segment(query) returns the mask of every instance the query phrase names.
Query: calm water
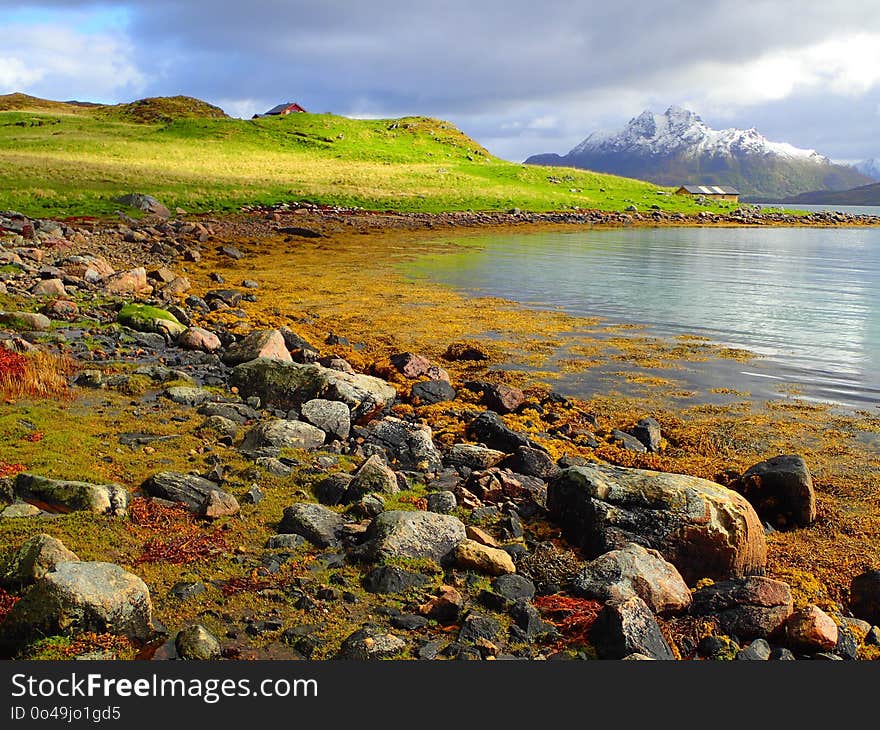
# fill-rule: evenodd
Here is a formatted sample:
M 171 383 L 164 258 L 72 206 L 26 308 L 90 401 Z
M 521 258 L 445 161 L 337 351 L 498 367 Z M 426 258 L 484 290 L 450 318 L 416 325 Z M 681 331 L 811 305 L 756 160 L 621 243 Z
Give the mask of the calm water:
M 843 205 L 820 205 L 790 204 L 783 207 L 814 212 L 823 212 L 827 211 L 836 212 L 841 212 L 856 215 L 861 215 L 880 216 L 880 206 L 865 206 Z M 779 204 L 761 204 L 767 207 L 779 207 Z
M 880 402 L 880 229 L 736 229 L 662 228 L 487 236 L 469 240 L 459 253 L 429 257 L 418 261 L 410 271 L 469 292 L 498 296 L 538 307 L 560 308 L 575 315 L 598 316 L 611 323 L 647 324 L 649 333 L 664 336 L 697 334 L 723 344 L 752 350 L 764 356 L 760 361 L 744 364 L 727 362 L 697 366 L 702 387 L 736 387 L 760 395 L 778 395 L 781 384 L 796 384 L 805 397 L 863 406 Z

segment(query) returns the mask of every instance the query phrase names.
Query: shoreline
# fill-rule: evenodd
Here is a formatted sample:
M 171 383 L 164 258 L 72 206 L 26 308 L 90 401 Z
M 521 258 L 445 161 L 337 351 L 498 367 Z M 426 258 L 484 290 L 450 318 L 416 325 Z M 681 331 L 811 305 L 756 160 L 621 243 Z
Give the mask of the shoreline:
M 760 407 L 734 392 L 724 406 L 670 406 L 656 383 L 643 382 L 644 395 L 626 396 L 607 390 L 590 399 L 559 399 L 534 376 L 522 382 L 504 364 L 508 354 L 540 363 L 572 324 L 587 321 L 556 312 L 537 312 L 496 298 L 471 299 L 433 284 L 407 282 L 394 274 L 396 264 L 433 245 L 450 230 L 489 231 L 485 221 L 464 227 L 458 214 L 448 218 L 303 210 L 292 215 L 271 210 L 215 220 L 199 217 L 180 224 L 144 221 L 108 232 L 61 231 L 22 249 L 23 273 L 4 273 L 13 292 L 7 298 L 37 309 L 66 297 L 41 298 L 31 293 L 41 267 L 70 266 L 69 257 L 87 252 L 106 256 L 122 275 L 131 266 L 145 265 L 151 292 L 110 293 L 106 277 L 92 284 L 65 271 L 81 314 L 35 341 L 38 347 L 77 357 L 82 374 L 73 403 L 22 398 L 0 414 L 0 427 L 10 446 L 10 460 L 57 478 L 120 482 L 134 494 L 158 471 L 209 474 L 222 463 L 218 484 L 242 501 L 240 513 L 196 524 L 202 537 L 228 534 L 225 553 L 199 566 L 140 562 L 144 539 L 165 540 L 162 530 L 103 517 L 94 524 L 83 515 L 0 519 L 0 548 L 8 553 L 38 530 L 50 530 L 84 560 L 108 560 L 108 538 L 117 541 L 109 556 L 147 580 L 160 619 L 173 631 L 198 618 L 219 635 L 233 624 L 281 610 L 283 628 L 236 633 L 248 638 L 225 643 L 240 652 L 291 652 L 278 635 L 294 621 L 307 621 L 309 612 L 278 595 L 276 577 L 295 581 L 328 625 L 318 655 L 334 650 L 378 604 L 359 588 L 366 569 L 357 563 L 314 572 L 308 567 L 332 550 L 307 548 L 268 571 L 264 546 L 286 506 L 315 499 L 318 479 L 361 468 L 374 442 L 370 425 L 352 423 L 353 438 L 329 449 L 281 451 L 294 473 L 280 478 L 267 473 L 241 451 L 240 440 L 207 435 L 189 398 L 235 402 L 230 369 L 210 353 L 182 350 L 154 332 L 134 334 L 117 326 L 119 304 L 131 298 L 155 302 L 222 336 L 222 353 L 250 332 L 289 329 L 333 371 L 333 364 L 391 385 L 397 395 L 389 415 L 411 425 L 428 424 L 445 469 L 430 478 L 390 457 L 407 489 L 384 497 L 386 508 L 424 511 L 425 500 L 441 491 L 454 491 L 466 505 L 477 486 L 445 463 L 456 444 L 473 441 L 472 420 L 492 402 L 506 425 L 554 457 L 718 480 L 776 453 L 804 453 L 816 480 L 819 518 L 812 528 L 767 532 L 769 577 L 789 584 L 796 605 L 816 604 L 846 618 L 849 580 L 865 559 L 877 560 L 880 530 L 867 479 L 873 456 L 847 435 L 880 433 L 880 419 L 841 417 L 824 408 L 786 400 Z M 502 515 L 471 523 L 475 512 L 496 504 L 485 495 L 456 514 L 493 540 L 530 555 L 546 539 L 582 564 L 588 556 L 566 541 L 542 508 L 525 522 L 526 536 L 512 539 Z M 407 368 L 423 361 L 447 372 L 456 397 L 428 405 L 412 398 L 414 386 L 439 380 Z M 662 425 L 662 448 L 640 451 L 620 436 L 649 414 Z M 482 614 L 487 610 L 453 567 L 443 574 L 418 562 L 439 585 L 452 579 L 470 610 Z M 649 363 L 669 353 L 640 343 L 627 349 L 624 336 L 616 339 L 621 362 Z M 181 602 L 165 596 L 186 575 L 209 587 L 202 597 Z M 446 359 L 449 346 L 465 339 L 484 349 L 486 360 Z M 676 354 L 693 357 L 696 367 L 707 352 L 703 342 L 682 342 Z M 290 414 L 260 398 L 257 424 Z M 502 642 L 492 651 L 521 650 L 533 657 L 547 654 L 539 645 Z M 258 504 L 246 505 L 244 498 L 256 478 L 264 494 Z M 364 534 L 353 520 L 343 544 L 357 543 Z M 347 603 L 332 586 L 343 585 L 359 602 Z M 221 604 L 232 619 L 203 617 Z M 510 503 L 530 514 L 529 500 L 519 495 Z M 684 615 L 662 625 L 667 632 L 688 622 Z M 252 570 L 258 583 L 235 593 Z M 599 355 L 581 341 L 580 359 Z M 412 602 L 391 603 L 395 610 L 416 611 Z M 519 483 L 537 487 L 544 478 L 526 477 Z M 216 305 L 201 311 L 192 296 Z M 118 436 L 137 437 L 128 445 L 115 445 Z M 494 328 L 500 335 L 494 340 L 478 336 Z M 494 619 L 506 625 L 511 619 L 502 611 Z M 413 354 L 395 366 L 392 355 Z M 224 587 L 223 604 L 211 582 Z M 296 339 L 284 340 L 288 358 Z M 524 227 L 499 223 L 496 230 Z M 71 441 L 84 453 L 70 454 Z M 394 564 L 412 570 L 417 562 Z

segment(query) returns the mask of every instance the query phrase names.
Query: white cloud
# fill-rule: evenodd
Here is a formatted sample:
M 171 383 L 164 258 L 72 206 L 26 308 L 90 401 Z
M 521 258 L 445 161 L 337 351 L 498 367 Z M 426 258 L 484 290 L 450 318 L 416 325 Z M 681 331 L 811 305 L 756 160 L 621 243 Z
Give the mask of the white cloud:
M 26 64 L 18 58 L 12 57 L 0 57 L 0 88 L 15 89 L 23 89 L 36 82 L 42 78 L 43 72 L 36 69 L 28 68 Z

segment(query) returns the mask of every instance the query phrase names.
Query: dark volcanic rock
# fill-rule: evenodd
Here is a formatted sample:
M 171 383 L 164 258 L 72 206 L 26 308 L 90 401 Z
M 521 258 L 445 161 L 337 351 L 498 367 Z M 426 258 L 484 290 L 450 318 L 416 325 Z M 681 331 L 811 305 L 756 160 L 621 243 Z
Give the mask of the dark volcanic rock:
M 723 632 L 745 639 L 770 637 L 780 629 L 793 611 L 793 603 L 791 593 L 787 584 L 766 578 L 754 576 L 742 579 L 723 581 L 701 588 L 694 592 L 691 613 L 696 615 L 716 616 Z
M 421 404 L 429 405 L 454 400 L 456 396 L 456 391 L 448 382 L 441 380 L 430 380 L 419 382 L 413 385 L 411 391 L 412 400 L 416 400 Z
M 526 436 L 511 429 L 502 421 L 498 414 L 492 411 L 486 411 L 468 424 L 467 431 L 472 438 L 489 447 L 509 454 L 514 452 L 520 446 L 538 449 L 542 448 Z
M 363 580 L 363 588 L 371 593 L 386 594 L 397 594 L 402 593 L 412 588 L 423 586 L 428 582 L 428 578 L 422 574 L 410 571 L 394 566 L 380 566 L 368 573 Z
M 816 502 L 812 479 L 804 459 L 797 455 L 784 455 L 771 458 L 749 468 L 739 482 L 737 488 L 753 506 L 761 519 L 768 521 L 778 528 L 807 526 L 816 520 Z
M 850 593 L 850 607 L 854 616 L 867 621 L 874 625 L 880 625 L 880 570 L 869 570 L 852 579 Z

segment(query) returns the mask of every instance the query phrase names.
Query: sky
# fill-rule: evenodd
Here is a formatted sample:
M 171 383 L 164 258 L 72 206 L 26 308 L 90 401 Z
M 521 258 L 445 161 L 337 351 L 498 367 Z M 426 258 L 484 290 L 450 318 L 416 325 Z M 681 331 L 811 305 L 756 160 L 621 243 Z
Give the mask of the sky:
M 248 117 L 283 101 L 297 101 L 310 111 L 365 117 L 436 116 L 452 121 L 495 154 L 514 161 L 541 152 L 565 153 L 596 129 L 618 129 L 644 109 L 661 112 L 674 103 L 696 111 L 711 127 L 754 127 L 772 140 L 815 149 L 835 160 L 852 162 L 880 155 L 880 15 L 876 0 L 724 0 L 408 0 L 126 0 L 0 0 L 0 26 L 5 31 L 0 53 L 0 94 L 19 91 L 46 98 L 116 103 L 151 96 L 186 94 L 220 105 L 230 115 Z

